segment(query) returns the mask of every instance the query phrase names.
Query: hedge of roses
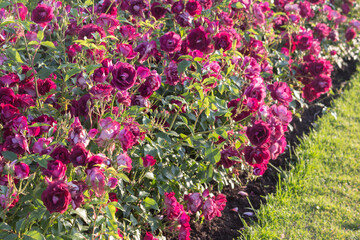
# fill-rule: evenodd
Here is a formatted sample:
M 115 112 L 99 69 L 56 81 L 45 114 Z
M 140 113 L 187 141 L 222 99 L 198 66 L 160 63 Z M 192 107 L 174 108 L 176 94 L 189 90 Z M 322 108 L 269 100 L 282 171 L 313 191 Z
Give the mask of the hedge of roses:
M 287 145 L 284 134 L 291 129 L 292 114 L 297 114 L 310 102 L 329 92 L 332 85 L 330 76 L 335 64 L 341 65 L 344 57 L 357 58 L 359 50 L 360 21 L 356 20 L 360 5 L 351 0 L 341 1 L 311 0 L 307 1 L 285 0 L 266 1 L 244 0 L 219 1 L 205 0 L 104 0 L 99 2 L 75 0 L 63 1 L 46 0 L 36 3 L 24 0 L 0 2 L 0 130 L 0 196 L 1 214 L 0 235 L 2 239 L 163 239 L 165 235 L 190 240 L 190 221 L 209 221 L 219 216 L 226 205 L 226 196 L 220 193 L 224 185 L 238 184 L 240 175 L 246 174 L 252 179 L 264 173 L 269 163 L 283 153 Z

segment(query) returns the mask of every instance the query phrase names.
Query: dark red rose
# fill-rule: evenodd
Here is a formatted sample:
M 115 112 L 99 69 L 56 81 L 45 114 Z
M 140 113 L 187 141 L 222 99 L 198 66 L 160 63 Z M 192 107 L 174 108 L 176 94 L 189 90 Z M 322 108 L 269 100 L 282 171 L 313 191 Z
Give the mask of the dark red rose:
M 53 8 L 44 4 L 39 4 L 32 12 L 31 20 L 34 22 L 39 24 L 44 27 L 47 23 L 48 23 L 54 18 L 53 9 Z
M 269 141 L 271 132 L 268 126 L 268 124 L 260 120 L 259 121 L 255 121 L 252 126 L 253 127 L 248 127 L 246 131 L 246 134 L 251 143 L 256 146 L 259 146 Z
M 118 138 L 124 151 L 128 151 L 127 150 L 132 148 L 135 143 L 135 137 L 131 131 L 127 128 L 124 128 L 119 132 L 118 137 Z
M 86 166 L 87 162 L 88 164 L 88 159 L 89 153 L 86 149 L 84 145 L 85 144 L 79 143 L 72 148 L 70 155 L 70 160 L 76 168 L 76 166 Z
M 116 16 L 117 14 L 117 7 L 115 2 L 111 0 L 105 0 L 102 4 L 97 7 L 97 13 L 102 13 L 109 14 L 113 16 Z
M 210 39 L 208 38 L 208 34 L 205 32 L 203 27 L 201 26 L 191 30 L 186 39 L 187 39 L 188 47 L 192 50 L 199 50 L 203 52 L 207 49 L 210 43 Z
M 112 73 L 113 78 L 111 82 L 112 86 L 116 88 L 121 91 L 124 91 L 132 87 L 135 83 L 137 74 L 135 68 L 131 65 L 128 63 L 118 62 L 114 65 Z
M 217 166 L 222 165 L 225 167 L 223 168 L 229 168 L 235 164 L 236 164 L 236 161 L 230 160 L 229 157 L 240 157 L 240 155 L 238 151 L 234 148 L 232 147 L 230 147 L 221 151 L 221 158 L 219 162 L 218 161 Z
M 95 39 L 93 35 L 91 34 L 98 32 L 101 37 L 102 38 L 106 37 L 106 34 L 104 30 L 98 26 L 94 24 L 88 24 L 84 26 L 83 26 L 81 30 L 80 30 L 78 35 L 78 39 L 82 39 L 82 41 L 85 37 L 89 39 Z
M 85 182 L 83 181 L 73 181 L 68 183 L 68 187 L 71 195 L 71 201 L 73 209 L 75 209 L 79 207 L 83 204 L 84 204 L 84 199 L 83 192 L 88 188 Z
M 35 106 L 35 102 L 31 95 L 25 94 L 18 94 L 15 96 L 14 105 L 14 106 L 19 108 L 26 109 L 30 107 L 31 106 Z
M 143 16 L 143 11 L 147 9 L 145 8 L 148 8 L 148 3 L 143 0 L 130 0 L 128 3 L 128 7 L 127 9 L 132 15 L 137 16 Z
M 151 13 L 157 20 L 164 17 L 167 11 L 163 6 L 162 8 L 162 4 L 158 2 L 154 2 L 151 6 Z
M 200 15 L 202 11 L 202 7 L 200 3 L 198 1 L 194 0 L 189 0 L 191 1 L 188 1 L 185 8 L 186 10 L 191 16 Z
M 51 89 L 57 90 L 56 89 L 56 84 L 49 78 L 45 78 L 47 79 L 38 79 L 37 81 L 39 94 L 42 95 L 44 95 L 51 91 Z
M 355 29 L 351 27 L 350 27 L 346 30 L 345 37 L 347 42 L 348 42 L 354 39 L 356 36 L 357 35 Z
M 211 8 L 212 4 L 212 0 L 198 0 L 198 1 L 201 5 L 203 9 L 207 10 Z
M 143 166 L 146 167 L 152 166 L 155 165 L 156 161 L 156 159 L 154 159 L 154 157 L 150 155 L 146 155 L 146 156 L 142 158 L 143 162 Z
M 0 105 L 0 118 L 3 123 L 6 123 L 15 118 L 19 115 L 19 110 L 17 108 L 10 104 L 6 104 L 2 103 Z
M 329 75 L 330 75 L 333 69 L 333 68 L 332 64 L 328 61 L 324 59 L 318 59 L 318 60 L 310 62 L 308 65 L 309 65 L 309 72 L 310 72 L 312 76 L 317 76 L 322 74 Z
M 110 192 L 109 195 L 109 201 L 112 202 L 118 202 L 119 201 L 117 197 L 116 193 Z
M 302 93 L 302 97 L 310 102 L 311 102 L 320 97 L 321 93 L 317 92 L 312 85 L 313 84 L 307 84 L 307 86 L 306 84 L 302 90 L 303 91 Z
M 58 160 L 54 160 L 52 161 L 48 161 L 47 165 L 47 169 L 44 169 L 43 172 L 44 175 L 50 178 L 52 178 L 52 181 L 59 180 L 63 179 L 65 175 L 67 167 L 66 166 L 62 161 Z
M 246 146 L 244 150 L 244 154 L 246 162 L 253 166 L 253 165 L 258 164 L 263 164 L 261 163 L 267 164 L 270 159 L 270 152 L 266 147 L 258 146 L 260 147 L 256 147 Z
M 44 190 L 44 191 L 41 196 L 41 198 L 43 202 L 50 214 L 54 212 L 64 213 L 67 209 L 71 201 L 71 195 L 69 191 L 68 186 L 62 181 L 57 181 L 52 183 Z
M 303 1 L 305 2 L 300 2 L 299 4 L 300 12 L 300 16 L 304 18 L 307 17 L 314 17 L 314 11 L 311 9 L 310 4 L 308 1 Z
M 19 76 L 15 73 L 10 73 L 1 77 L 0 78 L 0 86 L 11 86 L 9 87 L 16 86 L 14 85 L 20 81 L 20 80 Z
M 318 36 L 319 40 L 323 40 L 322 39 L 327 37 L 330 34 L 331 28 L 329 27 L 324 23 L 318 23 L 314 29 L 314 33 Z
M 215 35 L 213 39 L 214 39 L 215 43 L 214 46 L 216 51 L 217 50 L 222 49 L 225 51 L 231 49 L 233 40 L 232 34 L 231 36 L 228 32 L 224 32 L 224 31 Z
M 90 157 L 87 164 L 87 169 L 90 169 L 94 167 L 100 167 L 98 166 L 94 166 L 97 165 L 101 165 L 104 161 L 104 159 L 102 157 L 95 155 L 91 157 Z
M 175 14 L 178 14 L 184 10 L 184 5 L 182 0 L 181 0 L 179 1 L 178 1 L 174 3 L 173 4 L 171 8 L 171 12 Z
M 323 93 L 328 92 L 332 85 L 332 82 L 331 77 L 330 77 L 326 75 L 317 75 L 314 80 L 311 82 L 311 86 L 313 87 L 315 91 L 319 93 Z
M 50 129 L 52 126 L 54 129 L 54 133 L 57 129 L 57 121 L 52 117 L 47 115 L 43 115 L 36 118 L 32 121 L 31 120 L 31 125 L 35 123 L 41 123 L 49 125 L 50 126 L 46 126 L 30 127 L 29 130 L 31 136 L 38 136 L 44 134 L 42 133 L 47 133 Z
M 11 88 L 5 87 L 0 87 L 0 103 L 9 104 L 13 104 L 15 99 L 15 95 L 13 90 Z
M 283 105 L 288 105 L 292 100 L 292 94 L 291 90 L 287 84 L 288 83 L 282 82 L 275 82 L 274 84 L 268 85 L 268 89 L 271 93 L 271 97 L 275 100 L 280 101 L 278 102 L 285 104 Z
M 66 147 L 62 146 L 57 146 L 50 154 L 50 156 L 54 159 L 59 160 L 63 163 L 66 164 L 70 163 L 70 153 Z
M 171 53 L 175 52 L 176 51 L 180 51 L 182 42 L 180 35 L 179 35 L 174 32 L 169 32 L 159 38 L 160 45 L 160 49 L 166 52 Z

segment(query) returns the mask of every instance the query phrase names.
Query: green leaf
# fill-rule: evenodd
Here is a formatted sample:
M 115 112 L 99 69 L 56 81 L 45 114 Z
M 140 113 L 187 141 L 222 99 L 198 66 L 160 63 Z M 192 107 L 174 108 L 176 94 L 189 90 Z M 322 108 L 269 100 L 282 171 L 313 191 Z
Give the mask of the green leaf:
M 7 7 L 8 6 L 12 4 L 9 2 L 3 2 L 1 3 L 0 4 L 0 9 Z
M 179 73 L 183 73 L 186 69 L 188 67 L 191 65 L 191 61 L 183 60 L 183 61 L 179 63 L 177 69 Z
M 116 174 L 118 175 L 117 176 L 121 179 L 122 179 L 127 182 L 130 182 L 130 178 L 129 180 L 128 176 L 121 172 L 120 172 Z
M 13 161 L 19 158 L 17 156 L 14 152 L 8 151 L 4 151 L 2 152 L 1 152 L 3 156 L 4 157 L 9 160 L 12 161 Z
M 41 45 L 46 47 L 55 49 L 56 48 L 53 42 L 47 41 L 42 42 L 40 43 Z
M 3 222 L 4 223 L 0 223 L 0 230 L 11 231 L 11 225 L 10 227 L 7 223 Z
M 112 205 L 108 204 L 110 205 L 107 205 L 105 209 L 106 209 L 106 213 L 109 219 L 114 220 L 112 221 L 116 221 L 115 216 L 116 211 L 116 207 Z
M 35 230 L 33 230 L 24 234 L 24 239 L 27 240 L 45 240 L 45 237 L 39 232 Z
M 89 76 L 90 75 L 94 72 L 93 71 L 101 67 L 103 65 L 99 64 L 94 64 L 96 65 L 89 65 L 84 68 L 86 68 L 86 72 Z
M 148 209 L 151 209 L 158 210 L 159 208 L 155 200 L 151 198 L 147 197 L 146 197 L 143 202 L 144 207 Z
M 51 74 L 56 71 L 56 68 L 52 67 L 44 67 L 38 72 L 37 76 L 41 79 L 44 79 L 48 77 Z
M 41 29 L 39 32 L 38 30 L 37 36 L 37 40 L 42 41 L 44 38 L 44 33 Z
M 7 48 L 7 53 L 10 58 L 19 63 L 23 63 L 23 62 L 19 53 L 15 48 L 9 48 L 8 50 Z
M 65 77 L 65 81 L 66 81 L 71 77 L 76 74 L 80 73 L 81 71 L 81 69 L 79 68 L 74 68 L 69 71 L 67 73 Z
M 232 3 L 231 7 L 238 9 L 246 8 L 245 7 L 241 2 L 237 2 L 233 4 Z
M 89 224 L 90 222 L 90 221 L 87 215 L 87 211 L 86 210 L 81 208 L 78 208 L 74 210 L 73 209 L 71 213 L 74 213 L 81 217 L 84 221 L 85 223 Z
M 216 148 L 212 149 L 214 148 L 207 148 L 205 151 L 205 159 L 209 161 L 213 164 L 218 162 L 219 160 L 220 162 L 221 155 L 220 151 Z

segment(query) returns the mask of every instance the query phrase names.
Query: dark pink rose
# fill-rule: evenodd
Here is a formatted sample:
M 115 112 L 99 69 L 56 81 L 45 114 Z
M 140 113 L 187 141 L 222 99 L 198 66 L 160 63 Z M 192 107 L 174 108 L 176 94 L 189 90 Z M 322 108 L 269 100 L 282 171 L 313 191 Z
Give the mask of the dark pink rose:
M 91 169 L 95 167 L 99 168 L 101 164 L 105 163 L 104 162 L 104 158 L 100 157 L 102 156 L 95 155 L 93 156 L 91 156 L 88 160 L 87 165 L 87 169 Z
M 216 51 L 217 50 L 222 49 L 225 51 L 231 49 L 233 40 L 232 34 L 231 36 L 228 32 L 223 31 L 215 35 L 213 39 L 214 39 L 215 43 L 214 46 Z
M 15 96 L 14 92 L 11 88 L 5 87 L 0 87 L 0 103 L 7 104 L 14 104 Z
M 38 90 L 40 95 L 44 95 L 51 91 L 51 89 L 57 90 L 56 89 L 56 84 L 49 78 L 45 78 L 47 79 L 38 79 L 37 82 L 38 86 Z
M 125 57 L 128 59 L 134 59 L 136 57 L 138 53 L 134 51 L 131 45 L 129 44 L 122 43 L 117 45 L 117 49 L 116 51 L 120 53 Z
M 253 83 L 249 85 L 250 86 L 246 88 L 244 93 L 248 98 L 252 98 L 257 100 L 259 104 L 263 103 L 266 96 L 266 89 L 263 83 Z
M 324 75 L 330 75 L 333 70 L 333 67 L 330 61 L 323 59 L 319 59 L 309 63 L 309 71 L 313 76 Z
M 81 143 L 77 143 L 72 149 L 69 157 L 71 162 L 72 162 L 75 167 L 78 166 L 86 166 L 86 165 L 88 161 L 89 152 L 85 149 L 85 146 Z
M 271 132 L 269 128 L 268 124 L 260 120 L 256 121 L 255 121 L 252 126 L 247 128 L 246 133 L 247 136 L 250 141 L 253 145 L 258 146 L 263 145 L 263 144 L 268 142 L 269 141 Z
M 101 197 L 105 192 L 105 185 L 106 185 L 105 181 L 106 179 L 102 169 L 97 168 L 94 168 L 87 170 L 87 181 L 89 181 L 92 187 L 92 188 L 90 189 L 94 191 L 96 196 L 99 197 Z
M 157 238 L 154 238 L 154 237 L 151 232 L 146 232 L 145 236 L 144 236 L 143 240 L 157 240 Z
M 28 165 L 22 162 L 20 162 L 16 164 L 14 170 L 15 177 L 19 179 L 24 179 L 28 177 L 29 175 L 30 169 Z
M 178 202 L 175 196 L 175 194 L 174 192 L 170 192 L 170 193 L 165 192 L 164 206 L 166 215 L 168 220 L 173 221 L 171 220 L 176 220 L 184 210 L 182 205 L 179 203 Z
M 218 207 L 215 200 L 215 197 L 211 198 L 208 198 L 204 203 L 202 207 L 202 211 L 204 215 L 205 219 L 210 221 L 214 218 L 217 217 L 221 217 L 221 212 Z
M 257 176 L 262 176 L 265 172 L 267 169 L 267 164 L 254 164 L 253 167 L 253 174 Z
M 26 6 L 25 7 L 23 3 L 17 3 L 16 7 L 15 5 L 15 9 L 14 11 L 16 12 L 16 16 L 18 11 L 19 16 L 22 21 L 25 21 L 26 17 L 27 13 L 28 15 L 28 10 Z
M 143 42 L 138 45 L 137 46 L 134 50 L 134 51 L 138 53 L 139 57 L 138 61 L 141 63 L 142 63 L 147 60 L 150 56 L 154 56 L 157 50 L 156 42 L 154 40 L 150 42 L 146 41 Z
M 132 167 L 132 160 L 128 155 L 125 151 L 125 153 L 118 155 L 117 160 L 117 164 L 120 166 L 125 166 L 127 167 L 122 170 L 129 173 L 131 171 Z
M 314 11 L 311 9 L 310 4 L 308 1 L 303 1 L 305 2 L 301 2 L 299 3 L 300 13 L 301 17 L 305 18 L 306 17 L 314 17 Z
M 59 160 L 54 160 L 52 161 L 48 161 L 47 165 L 47 169 L 44 169 L 43 172 L 44 175 L 53 180 L 51 181 L 62 180 L 65 176 L 66 170 L 67 168 L 65 164 Z
M 223 168 L 229 168 L 235 164 L 236 164 L 236 161 L 231 160 L 228 158 L 232 157 L 236 157 L 240 158 L 240 154 L 239 153 L 235 148 L 231 147 L 228 148 L 221 151 L 221 158 L 219 162 L 218 161 L 217 166 L 222 165 L 225 167 Z
M 93 74 L 92 77 L 95 82 L 102 83 L 106 81 L 108 77 L 109 71 L 109 69 L 104 67 L 102 67 L 97 69 L 96 69 Z
M 146 167 L 152 166 L 155 165 L 156 161 L 156 159 L 154 159 L 154 157 L 150 155 L 146 155 L 146 156 L 142 158 L 143 162 L 143 166 Z
M 174 3 L 173 4 L 171 8 L 171 12 L 175 14 L 178 14 L 184 10 L 184 4 L 182 0 L 181 0 L 179 1 L 178 1 Z
M 198 0 L 198 1 L 201 5 L 203 9 L 207 10 L 211 8 L 212 6 L 212 0 Z
M 29 126 L 29 131 L 32 137 L 33 136 L 38 136 L 43 134 L 44 133 L 48 133 L 48 132 L 51 128 L 55 129 L 53 131 L 54 133 L 57 129 L 57 122 L 53 117 L 46 115 L 42 115 L 32 120 L 30 125 L 37 123 L 43 124 L 46 126 L 30 127 Z
M 330 77 L 326 75 L 317 75 L 314 80 L 311 82 L 311 86 L 313 87 L 315 91 L 319 93 L 323 93 L 328 92 L 332 85 L 332 81 Z
M 181 83 L 181 79 L 180 77 L 177 69 L 177 65 L 176 62 L 172 61 L 171 61 L 167 67 L 166 67 L 164 71 L 166 78 L 166 79 L 165 83 L 171 85 L 177 85 L 180 81 Z
M 96 23 L 101 27 L 107 29 L 108 32 L 112 34 L 113 34 L 114 29 L 119 26 L 119 21 L 111 15 L 109 14 L 102 13 L 96 20 Z
M 121 144 L 123 150 L 126 151 L 129 149 L 131 149 L 135 143 L 135 138 L 131 131 L 127 128 L 123 128 L 120 132 L 119 131 L 118 138 Z
M 208 38 L 208 34 L 205 32 L 203 27 L 201 26 L 191 30 L 186 39 L 187 41 L 188 47 L 192 50 L 199 50 L 203 52 L 206 51 L 209 45 L 211 40 Z
M 285 104 L 283 105 L 288 105 L 292 100 L 292 94 L 291 90 L 287 84 L 288 83 L 282 82 L 276 82 L 273 84 L 268 85 L 268 89 L 271 93 L 271 97 L 275 100 L 280 101 L 278 102 Z
M 203 203 L 202 195 L 199 193 L 191 193 L 187 195 L 184 195 L 184 201 L 187 201 L 187 210 L 190 211 L 191 214 L 195 214 L 196 212 L 200 210 Z
M 0 106 L 0 120 L 4 123 L 6 123 L 14 119 L 19 116 L 19 112 L 20 113 L 18 109 L 12 105 L 11 104 L 7 104 L 1 103 Z
M 63 163 L 66 164 L 70 163 L 70 153 L 66 147 L 62 146 L 57 146 L 50 154 L 50 156 L 54 159 L 59 160 Z
M 142 84 L 138 90 L 142 96 L 146 98 L 152 95 L 153 93 L 154 92 L 160 88 L 161 84 L 161 79 L 160 75 L 158 75 L 156 71 L 152 71 L 150 75 L 146 78 L 145 82 Z
M 118 179 L 113 177 L 110 177 L 108 181 L 107 186 L 111 189 L 117 188 L 116 187 L 118 183 Z
M 174 32 L 169 32 L 159 38 L 160 45 L 160 49 L 166 52 L 171 53 L 175 52 L 180 50 L 182 42 L 180 35 L 179 35 Z
M 313 84 L 308 84 L 304 86 L 302 90 L 303 91 L 302 93 L 302 97 L 308 101 L 311 102 L 320 97 L 321 93 L 317 92 L 312 85 Z
M 267 164 L 270 159 L 270 153 L 268 148 L 260 146 L 259 147 L 255 147 L 247 146 L 244 150 L 244 154 L 246 162 L 247 162 L 251 165 L 257 164 L 261 164 L 263 163 Z
M 192 22 L 193 18 L 189 13 L 185 12 L 179 14 L 178 13 L 175 17 L 176 22 L 182 27 L 190 27 L 192 26 Z
M 357 34 L 354 28 L 350 27 L 346 30 L 345 37 L 347 42 L 351 41 L 352 40 L 356 37 Z
M 113 89 L 114 88 L 110 85 L 100 84 L 98 84 L 94 86 L 89 90 L 89 93 L 91 97 L 91 99 L 95 100 L 95 99 L 99 100 L 108 101 L 111 99 L 111 93 Z
M 133 66 L 128 63 L 118 62 L 114 65 L 114 67 L 112 73 L 113 78 L 111 82 L 112 86 L 113 86 L 119 90 L 124 91 L 132 87 L 135 83 L 137 74 L 136 71 Z
M 132 15 L 142 17 L 143 15 L 144 9 L 145 11 L 148 7 L 148 2 L 144 0 L 130 0 L 128 3 L 128 7 L 127 9 Z
M 71 201 L 73 209 L 75 209 L 79 207 L 83 204 L 84 204 L 84 199 L 83 192 L 88 188 L 85 182 L 83 181 L 73 181 L 68 183 L 68 187 L 71 195 Z
M 329 27 L 324 23 L 318 23 L 314 29 L 315 36 L 316 35 L 317 35 L 320 41 L 324 38 L 325 38 L 330 34 L 331 28 Z
M 294 44 L 295 43 L 297 48 L 302 51 L 308 50 L 311 48 L 313 41 L 313 35 L 311 30 L 309 31 L 305 31 L 301 32 L 297 35 L 296 35 Z
M 48 23 L 54 18 L 53 9 L 53 8 L 44 4 L 39 4 L 32 12 L 31 20 L 36 23 L 40 24 L 43 27 Z
M 30 153 L 29 148 L 27 140 L 23 134 L 16 134 L 14 135 L 8 135 L 5 137 L 4 148 L 5 151 L 11 151 L 17 154 L 24 154 L 25 152 Z
M 100 5 L 98 5 L 96 9 L 97 13 L 102 13 L 109 14 L 116 17 L 117 13 L 117 5 L 115 1 L 110 0 L 106 0 Z
M 48 145 L 52 142 L 53 138 L 39 138 L 34 144 L 32 148 L 32 152 L 35 153 L 37 153 L 41 155 L 47 154 L 52 151 L 53 145 L 52 147 L 48 147 Z
M 16 85 L 15 84 L 19 82 L 20 80 L 19 76 L 15 73 L 10 73 L 1 77 L 0 78 L 0 86 L 7 86 L 11 87 Z
M 277 117 L 281 122 L 284 125 L 288 125 L 292 120 L 292 113 L 286 106 L 282 105 L 277 105 L 275 104 L 271 106 L 271 108 L 273 115 Z
M 82 39 L 82 40 L 86 37 L 88 39 L 95 39 L 93 35 L 93 33 L 99 33 L 99 34 L 101 37 L 102 38 L 106 37 L 106 34 L 104 30 L 98 26 L 94 24 L 88 24 L 84 26 L 83 26 L 81 30 L 80 30 L 78 35 L 78 39 Z
M 161 3 L 157 2 L 153 2 L 155 3 L 152 3 L 151 8 L 151 13 L 157 20 L 164 17 L 167 11 L 166 8 L 163 7 Z
M 201 5 L 198 1 L 194 0 L 189 0 L 187 3 L 185 8 L 186 10 L 191 16 L 200 15 L 202 11 L 202 7 Z
M 31 106 L 35 106 L 35 102 L 31 95 L 25 94 L 18 94 L 15 96 L 14 105 L 15 107 L 25 109 L 29 108 Z
M 41 198 L 43 202 L 50 214 L 54 212 L 64 213 L 67 209 L 71 201 L 71 195 L 67 186 L 63 181 L 56 181 L 49 184 L 49 185 L 44 191 L 41 196 Z

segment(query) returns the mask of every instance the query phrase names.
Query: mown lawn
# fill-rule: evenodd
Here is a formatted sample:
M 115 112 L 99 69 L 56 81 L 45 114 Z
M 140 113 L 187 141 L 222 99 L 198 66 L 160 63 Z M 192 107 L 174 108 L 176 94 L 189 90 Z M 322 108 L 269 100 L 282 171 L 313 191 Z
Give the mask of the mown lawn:
M 283 173 L 284 177 L 275 196 L 268 196 L 266 205 L 258 211 L 258 222 L 251 224 L 242 233 L 244 239 L 360 239 L 360 72 L 353 77 L 350 90 L 346 91 L 343 96 L 335 101 L 332 108 L 336 113 L 336 118 L 331 114 L 324 115 L 316 124 L 315 130 L 309 136 L 302 139 L 301 143 L 296 152 L 298 164 L 289 172 Z

